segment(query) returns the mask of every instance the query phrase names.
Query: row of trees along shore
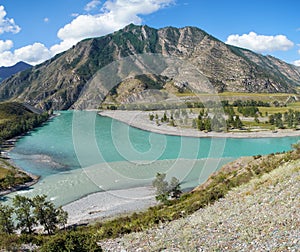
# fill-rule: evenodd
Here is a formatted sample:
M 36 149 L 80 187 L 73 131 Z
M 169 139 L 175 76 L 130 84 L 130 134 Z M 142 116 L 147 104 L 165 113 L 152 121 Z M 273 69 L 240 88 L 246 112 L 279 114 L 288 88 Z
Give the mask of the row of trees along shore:
M 233 105 L 227 105 L 222 108 L 200 108 L 199 113 L 195 118 L 194 112 L 190 109 L 189 114 L 186 109 L 181 109 L 165 111 L 161 117 L 156 113 L 150 113 L 149 118 L 150 122 L 155 120 L 157 125 L 161 123 L 167 123 L 171 126 L 175 126 L 179 125 L 190 126 L 201 131 L 227 131 L 230 129 L 244 129 L 244 124 L 239 114 L 241 114 L 244 118 L 253 117 L 253 121 L 258 124 L 260 123 L 259 117 L 264 117 L 257 106 L 237 106 L 237 113 L 236 113 Z M 295 128 L 300 125 L 300 112 L 290 109 L 283 113 L 278 112 L 270 115 L 266 112 L 264 116 L 268 120 L 264 119 L 264 123 L 281 129 L 288 128 L 290 129 Z M 267 106 L 268 102 L 264 105 Z

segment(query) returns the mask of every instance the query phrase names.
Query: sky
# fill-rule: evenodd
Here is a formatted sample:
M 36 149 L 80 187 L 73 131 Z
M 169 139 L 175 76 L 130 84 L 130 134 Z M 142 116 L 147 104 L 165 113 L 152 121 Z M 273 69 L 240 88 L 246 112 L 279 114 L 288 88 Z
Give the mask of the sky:
M 294 0 L 191 0 L 53 0 L 0 0 L 0 66 L 10 66 L 20 61 L 24 61 L 33 65 L 38 64 L 71 47 L 82 39 L 102 36 L 120 29 L 131 23 L 139 25 L 147 25 L 154 28 L 195 26 L 204 30 L 208 33 L 226 43 L 249 49 L 264 55 L 271 55 L 292 64 L 300 66 L 300 1 Z

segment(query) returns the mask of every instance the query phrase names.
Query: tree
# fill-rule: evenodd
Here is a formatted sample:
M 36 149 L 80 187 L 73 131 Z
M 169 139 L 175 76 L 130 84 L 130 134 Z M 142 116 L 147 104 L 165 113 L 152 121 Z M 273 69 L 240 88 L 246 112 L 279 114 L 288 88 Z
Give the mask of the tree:
M 181 191 L 180 187 L 180 183 L 178 179 L 174 177 L 172 177 L 170 183 L 169 183 L 165 180 L 166 178 L 166 174 L 162 173 L 157 173 L 155 180 L 152 183 L 152 184 L 156 189 L 156 200 L 158 201 L 162 201 L 160 202 L 165 203 L 167 202 L 169 197 L 174 198 L 178 198 L 182 192 Z
M 49 201 L 46 201 L 46 195 L 39 196 L 39 195 L 35 197 L 34 197 L 32 201 L 33 201 L 34 210 L 33 213 L 36 220 L 37 221 L 42 225 L 47 232 L 48 234 L 52 234 L 55 230 L 56 229 L 56 225 L 59 224 L 58 217 L 58 211 L 55 207 L 53 203 Z
M 153 187 L 157 188 L 156 189 L 156 200 L 160 201 L 164 203 L 167 201 L 168 197 L 168 183 L 166 180 L 165 182 L 166 174 L 162 173 L 157 173 L 155 180 L 152 183 Z
M 211 127 L 211 119 L 212 118 L 208 117 L 204 119 L 204 129 L 209 132 L 212 130 Z
M 152 120 L 153 122 L 154 116 L 153 114 L 149 114 L 149 118 L 151 122 Z
M 234 123 L 235 128 L 242 129 L 243 125 L 243 124 L 238 115 L 236 115 Z
M 2 204 L 0 202 L 0 232 L 7 233 L 5 234 L 9 234 L 13 233 L 14 229 L 14 225 L 12 217 L 13 212 L 13 208 Z
M 32 214 L 33 208 L 33 204 L 32 200 L 24 196 L 17 195 L 13 200 L 13 206 L 15 207 L 15 211 L 17 223 L 17 228 L 20 228 L 22 232 L 30 233 L 30 234 L 34 232 L 33 228 L 37 223 L 33 215 Z
M 61 226 L 63 226 L 64 230 L 67 223 L 68 217 L 68 212 L 64 211 L 61 206 L 57 209 L 57 216 L 58 224 Z
M 169 185 L 169 193 L 172 198 L 179 198 L 179 197 L 182 192 L 180 186 L 180 182 L 176 177 L 172 177 L 170 182 Z

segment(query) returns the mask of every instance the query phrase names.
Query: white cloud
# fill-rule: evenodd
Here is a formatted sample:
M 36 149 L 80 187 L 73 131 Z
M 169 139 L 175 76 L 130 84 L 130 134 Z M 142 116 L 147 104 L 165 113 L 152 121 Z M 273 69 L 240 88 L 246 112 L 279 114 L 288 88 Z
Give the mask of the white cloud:
M 260 53 L 274 51 L 284 51 L 288 50 L 294 46 L 294 43 L 288 39 L 285 35 L 279 35 L 273 36 L 259 35 L 254 32 L 250 32 L 249 34 L 237 35 L 239 34 L 228 36 L 227 40 L 225 43 L 240 47 L 246 48 Z
M 174 3 L 174 0 L 107 0 L 104 4 L 98 15 L 80 15 L 74 14 L 74 18 L 71 23 L 67 24 L 58 31 L 57 36 L 61 39 L 60 43 L 54 45 L 49 49 L 40 43 L 36 43 L 12 51 L 8 51 L 13 47 L 9 45 L 10 42 L 0 42 L 0 66 L 7 66 L 12 65 L 20 61 L 24 61 L 33 65 L 38 64 L 48 59 L 56 54 L 66 50 L 70 48 L 81 40 L 86 38 L 102 36 L 122 28 L 131 23 L 138 24 L 142 24 L 142 18 L 138 15 L 145 15 L 150 14 Z M 3 6 L 0 6 L 0 35 L 3 22 L 3 19 L 7 21 L 6 23 L 14 24 L 13 19 L 5 19 L 6 12 L 4 10 Z M 100 2 L 93 0 L 85 7 L 88 8 L 96 7 Z M 15 28 L 10 30 L 12 32 L 17 32 L 19 28 L 16 25 Z M 43 21 L 48 22 L 47 17 Z
M 293 62 L 293 64 L 300 67 L 300 60 L 297 60 Z
M 58 45 L 54 46 L 56 49 L 59 48 L 63 51 L 69 48 L 77 42 L 86 38 L 102 36 L 122 28 L 130 23 L 138 24 L 142 24 L 142 18 L 138 16 L 150 14 L 173 3 L 175 0 L 142 0 L 144 1 L 136 0 L 109 0 L 104 3 L 100 14 L 94 15 L 80 15 L 73 19 L 72 22 L 66 25 L 58 31 L 57 36 L 63 41 Z
M 45 23 L 48 23 L 50 21 L 48 17 L 45 17 L 44 20 Z
M 6 32 L 18 33 L 21 29 L 18 25 L 15 24 L 14 19 L 10 18 L 7 18 L 6 15 L 7 14 L 4 8 L 4 6 L 0 5 L 0 34 L 2 34 Z
M 70 48 L 78 42 L 77 40 L 68 39 L 63 41 L 58 44 L 53 45 L 50 49 L 51 52 L 53 56 Z
M 87 11 L 90 11 L 96 8 L 100 5 L 101 1 L 97 0 L 93 0 L 87 4 L 84 9 Z
M 6 41 L 0 40 L 0 53 L 11 49 L 13 46 L 13 42 L 10 40 L 4 40 Z
M 30 45 L 14 50 L 13 52 L 9 51 L 4 51 L 0 53 L 1 64 L 0 65 L 3 66 L 10 66 L 15 64 L 20 61 L 23 61 L 28 63 L 34 65 L 38 64 L 48 59 L 52 56 L 52 54 L 49 49 L 46 48 L 43 44 L 39 43 L 35 43 L 31 45 Z
M 43 44 L 39 43 L 34 43 L 34 44 L 23 47 L 19 49 L 16 49 L 14 52 L 15 57 L 29 63 L 34 65 L 42 62 L 50 57 L 51 57 L 51 53 Z

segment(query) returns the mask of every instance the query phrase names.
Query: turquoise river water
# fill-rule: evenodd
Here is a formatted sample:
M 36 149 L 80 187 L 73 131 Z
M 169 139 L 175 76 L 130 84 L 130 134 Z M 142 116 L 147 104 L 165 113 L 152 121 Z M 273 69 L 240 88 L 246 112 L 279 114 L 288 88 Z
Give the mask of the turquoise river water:
M 184 189 L 192 188 L 202 182 L 213 172 L 220 168 L 223 164 L 242 156 L 246 156 L 286 151 L 291 149 L 291 144 L 297 142 L 300 137 L 233 139 L 235 138 L 197 138 L 161 135 L 137 129 L 110 118 L 98 116 L 96 112 L 78 111 L 63 111 L 43 126 L 35 130 L 18 140 L 15 147 L 9 154 L 16 165 L 31 173 L 42 176 L 40 181 L 28 190 L 16 193 L 26 193 L 30 195 L 46 194 L 58 205 L 63 205 L 91 193 L 103 190 L 123 189 L 150 185 L 157 172 L 165 172 L 169 178 L 173 176 L 179 178 Z M 11 193 L 7 198 L 14 197 Z

